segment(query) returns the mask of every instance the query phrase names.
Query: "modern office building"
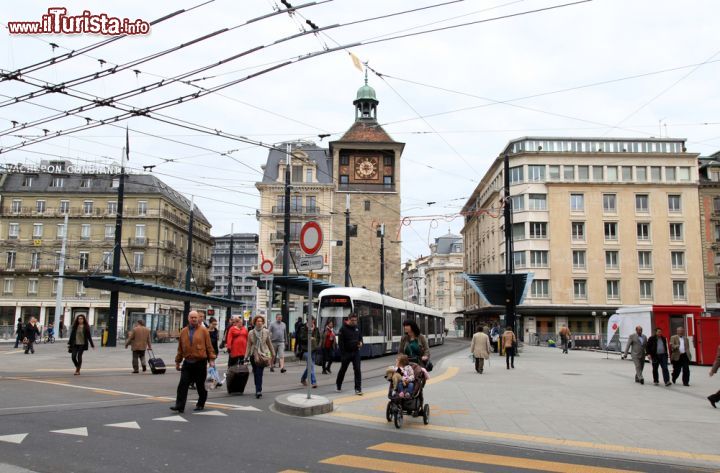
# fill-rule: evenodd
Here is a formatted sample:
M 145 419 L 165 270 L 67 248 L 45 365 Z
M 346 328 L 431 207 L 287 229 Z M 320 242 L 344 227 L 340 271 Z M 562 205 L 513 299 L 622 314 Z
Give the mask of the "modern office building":
M 248 310 L 254 313 L 256 308 L 256 291 L 257 285 L 255 281 L 251 279 L 253 267 L 257 265 L 258 257 L 258 235 L 251 233 L 234 233 L 232 237 L 233 263 L 232 299 L 241 301 L 242 305 L 238 310 L 243 311 Z M 231 235 L 227 234 L 219 237 L 215 237 L 212 252 L 212 269 L 211 273 L 214 280 L 214 285 L 211 295 L 219 297 L 228 297 L 230 253 L 230 243 Z

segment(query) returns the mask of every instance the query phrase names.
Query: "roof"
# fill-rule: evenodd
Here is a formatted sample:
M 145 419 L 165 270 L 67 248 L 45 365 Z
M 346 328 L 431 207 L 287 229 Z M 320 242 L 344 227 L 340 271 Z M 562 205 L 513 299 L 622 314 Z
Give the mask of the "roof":
M 353 123 L 353 124 L 338 141 L 341 142 L 364 142 L 387 143 L 396 143 L 374 119 L 359 119 Z
M 377 101 L 376 93 L 374 89 L 366 83 L 358 89 L 356 96 L 356 100 L 373 100 Z
M 435 244 L 436 246 L 435 253 L 440 254 L 445 254 L 456 253 L 459 251 L 453 251 L 453 245 L 459 243 L 462 245 L 464 237 L 450 233 L 447 234 L 442 236 L 435 239 Z
M 295 141 L 290 143 L 292 153 L 300 151 L 306 154 L 308 160 L 317 166 L 316 179 L 318 183 L 325 184 L 333 184 L 332 171 L 332 159 L 327 148 L 322 148 L 313 142 L 305 141 Z M 287 158 L 285 151 L 281 151 L 288 143 L 281 143 L 276 145 L 276 149 L 270 149 L 264 169 L 262 183 L 277 183 L 278 179 L 279 165 L 285 162 Z
M 258 234 L 252 233 L 232 233 L 233 240 L 255 240 L 258 236 Z M 224 234 L 226 235 L 212 237 L 216 240 L 229 240 L 231 235 L 232 234 Z

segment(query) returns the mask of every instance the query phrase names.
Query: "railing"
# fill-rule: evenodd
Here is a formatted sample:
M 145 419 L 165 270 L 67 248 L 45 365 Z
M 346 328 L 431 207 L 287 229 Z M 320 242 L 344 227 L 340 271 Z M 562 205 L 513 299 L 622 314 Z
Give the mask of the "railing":
M 285 233 L 281 231 L 276 231 L 278 232 L 273 232 L 271 235 L 271 241 L 276 242 L 283 242 Z M 290 232 L 290 238 L 289 238 L 291 242 L 298 242 L 299 240 L 299 234 Z
M 132 248 L 147 248 L 149 245 L 149 238 L 143 237 L 138 237 L 134 238 L 128 238 L 128 246 Z
M 358 191 L 391 192 L 395 192 L 396 188 L 395 184 L 378 184 L 356 183 L 342 183 L 338 185 L 338 190 L 343 191 Z
M 0 264 L 0 272 L 7 273 L 36 273 L 57 272 L 55 265 L 49 264 L 41 264 L 37 265 L 27 264 L 17 264 L 9 265 L 6 263 L 2 263 L 4 264 Z
M 298 214 L 313 215 L 319 213 L 319 206 L 297 206 L 291 205 L 290 210 L 290 214 L 296 215 Z M 279 206 L 272 206 L 272 213 L 281 215 L 285 213 L 285 205 Z

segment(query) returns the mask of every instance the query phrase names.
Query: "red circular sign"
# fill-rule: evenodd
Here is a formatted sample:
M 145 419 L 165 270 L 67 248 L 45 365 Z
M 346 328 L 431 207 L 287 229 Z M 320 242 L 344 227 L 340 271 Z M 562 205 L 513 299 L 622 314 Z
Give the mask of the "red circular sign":
M 271 260 L 266 259 L 261 262 L 260 269 L 262 273 L 267 274 L 271 274 L 273 271 L 274 266 Z
M 320 225 L 314 221 L 310 221 L 303 226 L 300 233 L 300 245 L 303 252 L 308 255 L 313 255 L 317 253 L 322 246 L 323 238 L 323 234 Z

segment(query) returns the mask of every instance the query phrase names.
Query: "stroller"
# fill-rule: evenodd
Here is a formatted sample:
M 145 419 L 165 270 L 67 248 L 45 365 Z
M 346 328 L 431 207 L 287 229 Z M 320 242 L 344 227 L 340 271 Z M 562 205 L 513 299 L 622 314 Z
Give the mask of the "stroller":
M 389 400 L 386 409 L 386 420 L 389 422 L 394 422 L 395 427 L 398 429 L 402 428 L 404 415 L 410 415 L 414 417 L 422 416 L 424 425 L 429 424 L 430 412 L 430 408 L 429 404 L 424 404 L 423 390 L 428 378 L 427 372 L 419 365 L 415 363 L 411 363 L 414 372 L 415 382 L 412 394 L 408 397 L 393 396 L 393 392 L 392 377 L 388 379 L 389 383 L 388 396 Z

